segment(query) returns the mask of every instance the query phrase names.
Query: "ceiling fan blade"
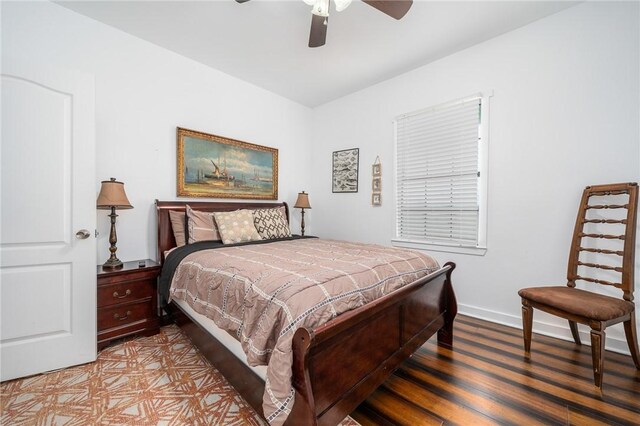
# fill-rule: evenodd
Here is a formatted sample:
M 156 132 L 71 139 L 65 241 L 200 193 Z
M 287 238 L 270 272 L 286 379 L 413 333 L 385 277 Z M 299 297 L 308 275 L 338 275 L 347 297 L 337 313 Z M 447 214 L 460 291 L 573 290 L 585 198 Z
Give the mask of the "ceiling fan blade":
M 309 47 L 319 47 L 324 45 L 326 41 L 327 27 L 325 20 L 328 22 L 328 17 L 319 16 L 312 13 L 312 20 L 310 32 L 309 43 Z
M 402 18 L 408 11 L 412 7 L 413 0 L 361 0 L 365 3 L 394 18 L 398 20 Z
M 236 2 L 241 3 L 243 3 L 248 1 L 250 0 L 236 0 Z

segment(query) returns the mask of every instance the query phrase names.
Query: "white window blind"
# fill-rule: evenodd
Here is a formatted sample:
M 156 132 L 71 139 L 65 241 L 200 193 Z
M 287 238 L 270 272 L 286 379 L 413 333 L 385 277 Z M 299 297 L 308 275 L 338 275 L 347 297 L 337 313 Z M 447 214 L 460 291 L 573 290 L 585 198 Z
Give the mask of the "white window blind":
M 479 235 L 479 186 L 480 179 L 479 154 L 482 97 L 479 95 L 398 117 L 396 121 L 396 194 L 396 239 L 410 241 L 466 247 L 477 247 Z

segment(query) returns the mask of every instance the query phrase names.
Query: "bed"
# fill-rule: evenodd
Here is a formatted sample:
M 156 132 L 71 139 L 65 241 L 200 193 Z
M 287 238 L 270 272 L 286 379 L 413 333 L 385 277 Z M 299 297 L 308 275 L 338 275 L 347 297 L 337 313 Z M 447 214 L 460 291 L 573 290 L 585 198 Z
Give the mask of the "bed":
M 311 329 L 304 327 L 297 328 L 293 334 L 291 349 L 293 356 L 291 378 L 295 399 L 285 425 L 336 425 L 351 412 L 391 374 L 397 366 L 436 333 L 439 344 L 451 347 L 453 322 L 457 311 L 456 299 L 451 284 L 451 274 L 455 267 L 454 263 L 447 263 L 441 268 L 367 304 L 339 315 L 324 324 Z M 225 345 L 204 318 L 183 304 L 173 302 L 166 306 L 165 310 L 200 350 L 259 414 L 265 418 L 262 407 L 265 379 Z M 288 219 L 289 213 L 287 203 L 270 203 L 178 201 L 156 201 L 158 232 L 158 259 L 165 264 L 165 253 L 176 246 L 168 211 L 184 211 L 188 203 L 195 210 L 208 212 L 277 207 L 284 207 Z

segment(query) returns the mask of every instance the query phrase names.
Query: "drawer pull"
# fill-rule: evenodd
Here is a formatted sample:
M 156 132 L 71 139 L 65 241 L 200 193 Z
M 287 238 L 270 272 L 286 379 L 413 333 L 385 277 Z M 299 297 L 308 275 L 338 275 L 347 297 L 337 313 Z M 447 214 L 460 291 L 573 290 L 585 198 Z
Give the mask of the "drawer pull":
M 119 299 L 125 298 L 132 294 L 130 289 L 127 289 L 124 295 L 119 295 L 119 294 L 116 290 L 113 294 L 113 297 Z
M 125 316 L 121 317 L 120 316 L 118 313 L 114 313 L 113 318 L 116 320 L 122 321 L 128 319 L 128 318 L 131 314 L 131 311 L 127 311 Z

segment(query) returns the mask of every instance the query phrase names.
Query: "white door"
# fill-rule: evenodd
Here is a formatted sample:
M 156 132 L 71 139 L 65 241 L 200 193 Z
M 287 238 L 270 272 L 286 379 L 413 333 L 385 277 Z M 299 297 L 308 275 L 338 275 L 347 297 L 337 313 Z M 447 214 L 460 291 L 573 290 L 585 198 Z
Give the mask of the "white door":
M 0 154 L 1 173 L 0 214 L 0 378 L 6 380 L 92 361 L 96 359 L 96 256 L 94 231 L 96 222 L 94 111 L 94 85 L 92 77 L 11 58 L 3 58 L 1 81 L 2 135 Z

